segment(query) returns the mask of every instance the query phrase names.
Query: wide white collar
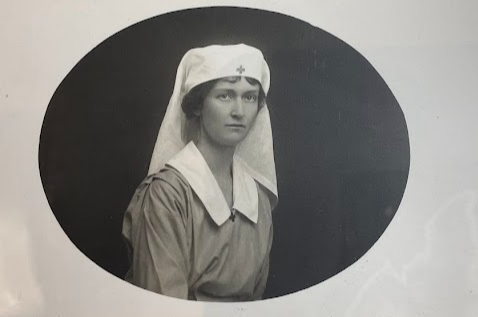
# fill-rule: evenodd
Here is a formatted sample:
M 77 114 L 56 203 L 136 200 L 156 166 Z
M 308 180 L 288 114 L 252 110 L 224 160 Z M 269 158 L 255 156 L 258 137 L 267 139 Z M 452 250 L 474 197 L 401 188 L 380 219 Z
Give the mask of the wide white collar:
M 206 161 L 193 142 L 190 142 L 166 164 L 178 170 L 186 179 L 203 204 L 213 220 L 219 226 L 225 222 L 231 215 L 231 211 L 221 190 Z M 247 166 L 239 157 L 234 156 L 233 163 L 233 203 L 232 212 L 238 211 L 254 223 L 257 223 L 258 215 L 258 194 L 256 184 L 253 178 L 246 172 Z

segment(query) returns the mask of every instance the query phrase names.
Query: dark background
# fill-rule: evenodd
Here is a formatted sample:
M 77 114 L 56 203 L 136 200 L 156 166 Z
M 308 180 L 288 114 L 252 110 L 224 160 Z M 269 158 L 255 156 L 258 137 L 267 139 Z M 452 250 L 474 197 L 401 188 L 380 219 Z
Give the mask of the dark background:
M 279 203 L 274 212 L 274 238 L 269 279 L 265 297 L 281 296 L 314 285 L 336 274 L 357 260 L 376 242 L 394 216 L 404 192 L 409 170 L 409 145 L 406 124 L 400 107 L 390 90 L 377 72 L 358 52 L 337 38 L 304 22 L 287 16 L 258 10 L 222 7 L 180 11 L 156 17 L 134 25 L 105 40 L 82 59 L 60 84 L 48 107 L 41 133 L 39 153 L 40 172 L 45 192 L 51 207 L 60 224 L 73 242 L 85 255 L 109 272 L 122 278 L 127 269 L 126 251 L 121 237 L 122 217 L 135 189 L 146 175 L 156 136 L 173 89 L 176 70 L 181 58 L 188 49 L 213 44 L 227 44 L 246 43 L 262 50 L 271 70 L 271 87 L 268 98 L 274 137 L 279 196 Z

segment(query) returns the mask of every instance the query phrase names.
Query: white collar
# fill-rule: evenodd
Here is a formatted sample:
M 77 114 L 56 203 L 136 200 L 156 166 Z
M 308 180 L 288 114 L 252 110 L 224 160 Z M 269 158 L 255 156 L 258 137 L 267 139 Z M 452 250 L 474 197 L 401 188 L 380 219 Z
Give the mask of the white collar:
M 204 158 L 193 142 L 189 142 L 184 148 L 170 160 L 166 163 L 180 172 L 186 179 L 203 204 L 213 220 L 219 226 L 225 222 L 231 215 L 231 211 L 217 182 Z M 233 164 L 233 213 L 235 209 L 252 221 L 257 224 L 258 214 L 258 194 L 256 184 L 254 180 L 246 171 L 245 163 L 239 158 L 234 155 Z

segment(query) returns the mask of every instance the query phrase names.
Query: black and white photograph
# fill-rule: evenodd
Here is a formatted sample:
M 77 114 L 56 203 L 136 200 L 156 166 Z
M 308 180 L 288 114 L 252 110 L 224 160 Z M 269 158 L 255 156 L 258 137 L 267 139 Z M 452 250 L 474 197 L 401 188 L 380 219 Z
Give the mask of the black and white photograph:
M 474 145 L 478 74 L 475 4 L 447 1 L 433 4 L 433 13 L 425 4 L 387 3 L 257 1 L 239 4 L 228 1 L 171 2 L 87 1 L 76 3 L 24 1 L 1 4 L 0 53 L 0 233 L 0 316 L 475 316 L 478 311 L 476 267 L 478 256 L 478 154 Z
M 108 271 L 133 284 L 160 294 L 186 299 L 210 301 L 246 301 L 285 295 L 314 285 L 340 272 L 364 254 L 382 234 L 397 210 L 406 185 L 410 158 L 407 127 L 401 108 L 383 79 L 359 53 L 339 39 L 302 21 L 282 15 L 254 9 L 217 7 L 183 10 L 152 18 L 117 33 L 87 54 L 66 77 L 55 92 L 46 114 L 40 140 L 39 163 L 43 184 L 52 209 L 65 232 L 82 252 Z

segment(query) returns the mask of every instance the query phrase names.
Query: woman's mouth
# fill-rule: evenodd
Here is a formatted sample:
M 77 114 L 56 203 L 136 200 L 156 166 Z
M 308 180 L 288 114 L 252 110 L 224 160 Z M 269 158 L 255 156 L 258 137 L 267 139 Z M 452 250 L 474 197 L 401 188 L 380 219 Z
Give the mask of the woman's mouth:
M 246 127 L 242 124 L 228 124 L 225 126 L 232 128 L 244 128 Z

